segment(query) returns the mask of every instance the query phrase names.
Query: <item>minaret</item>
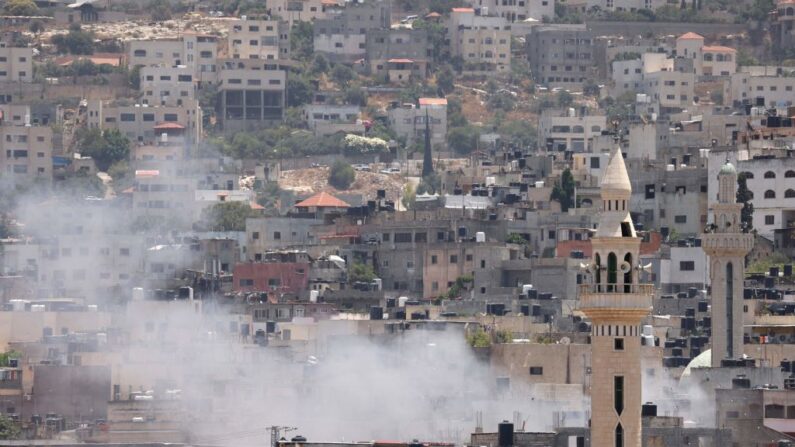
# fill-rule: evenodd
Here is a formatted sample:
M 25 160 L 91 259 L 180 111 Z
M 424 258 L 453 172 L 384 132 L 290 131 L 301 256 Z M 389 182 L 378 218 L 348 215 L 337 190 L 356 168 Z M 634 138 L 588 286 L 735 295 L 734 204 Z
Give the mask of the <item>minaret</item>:
M 631 185 L 618 142 L 604 174 L 601 186 L 602 209 L 596 234 L 592 239 L 592 283 L 581 285 L 579 291 L 580 308 L 592 321 L 591 343 L 592 347 L 591 408 L 591 446 L 601 446 L 641 447 L 641 332 L 640 325 L 652 307 L 653 285 L 639 283 L 639 252 L 641 240 L 636 234 L 628 208 L 631 194 Z
M 741 357 L 743 353 L 743 287 L 745 255 L 750 251 L 753 245 L 753 234 L 743 232 L 741 221 L 742 204 L 736 202 L 737 174 L 735 167 L 727 160 L 720 170 L 718 176 L 719 189 L 717 203 L 712 204 L 712 224 L 707 227 L 706 233 L 702 235 L 702 248 L 709 257 L 712 316 L 711 350 L 712 366 L 719 367 L 723 359 Z

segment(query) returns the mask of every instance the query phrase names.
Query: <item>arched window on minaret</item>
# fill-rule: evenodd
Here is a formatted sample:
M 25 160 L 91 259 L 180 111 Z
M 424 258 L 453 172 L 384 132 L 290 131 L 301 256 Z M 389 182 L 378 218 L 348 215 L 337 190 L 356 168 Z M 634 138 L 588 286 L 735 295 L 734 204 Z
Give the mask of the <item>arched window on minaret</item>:
M 726 264 L 726 278 L 725 289 L 726 301 L 726 320 L 728 323 L 726 326 L 727 353 L 723 354 L 729 357 L 733 357 L 734 352 L 733 339 L 733 326 L 732 322 L 734 321 L 733 310 L 733 302 L 734 298 L 733 293 L 733 265 L 731 261 Z
M 618 423 L 615 430 L 615 447 L 624 447 L 624 435 L 623 428 L 621 424 L 622 423 Z
M 633 270 L 632 255 L 631 253 L 627 253 L 624 258 L 624 264 L 623 265 L 626 269 L 623 280 L 624 285 L 625 293 L 631 293 L 631 285 L 633 282 Z
M 594 258 L 595 260 L 595 264 L 594 268 L 596 276 L 594 277 L 596 278 L 595 282 L 598 288 L 600 289 L 602 285 L 602 276 L 601 272 L 602 268 L 601 263 L 601 259 L 600 254 L 596 253 Z
M 612 292 L 617 282 L 617 274 L 618 268 L 617 257 L 615 253 L 611 252 L 608 256 L 607 271 L 607 275 L 608 291 Z

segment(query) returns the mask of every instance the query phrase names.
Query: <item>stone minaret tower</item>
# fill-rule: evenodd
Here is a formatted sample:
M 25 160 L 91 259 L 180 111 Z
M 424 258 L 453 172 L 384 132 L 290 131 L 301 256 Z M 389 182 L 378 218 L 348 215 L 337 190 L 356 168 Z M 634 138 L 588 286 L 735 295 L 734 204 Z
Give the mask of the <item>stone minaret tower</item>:
M 744 233 L 741 227 L 741 210 L 743 205 L 736 202 L 737 174 L 735 167 L 727 160 L 720 170 L 718 176 L 719 187 L 718 194 L 718 203 L 712 204 L 712 224 L 707 227 L 707 233 L 702 235 L 702 248 L 709 257 L 712 311 L 712 342 L 711 355 L 713 367 L 719 367 L 724 358 L 740 358 L 743 354 L 743 287 L 745 255 L 750 251 L 753 245 L 753 236 L 749 233 Z
M 641 332 L 640 323 L 651 309 L 653 290 L 652 284 L 639 284 L 639 252 L 641 240 L 636 234 L 629 212 L 631 185 L 618 143 L 612 154 L 601 183 L 602 210 L 596 234 L 591 240 L 593 253 L 591 269 L 593 282 L 580 286 L 580 308 L 592 321 L 591 445 L 601 447 L 641 447 Z

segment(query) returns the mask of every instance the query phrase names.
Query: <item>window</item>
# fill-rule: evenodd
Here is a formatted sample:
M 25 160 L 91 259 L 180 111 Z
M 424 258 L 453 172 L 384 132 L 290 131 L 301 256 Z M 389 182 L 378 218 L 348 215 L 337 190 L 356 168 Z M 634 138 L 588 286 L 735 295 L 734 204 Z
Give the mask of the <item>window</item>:
M 147 53 L 146 50 L 139 49 L 134 51 L 134 57 L 146 57 Z
M 694 261 L 680 261 L 679 270 L 682 271 L 694 271 L 695 269 L 695 265 Z
M 683 224 L 687 223 L 687 216 L 685 215 L 678 215 L 674 217 L 674 219 L 675 223 L 679 224 Z
M 784 197 L 787 198 L 795 198 L 795 190 L 793 189 L 787 189 L 784 194 Z
M 252 235 L 252 239 L 254 240 L 258 240 L 259 238 L 259 232 L 253 232 Z
M 252 287 L 254 284 L 254 280 L 252 279 L 247 279 L 241 278 L 239 281 L 240 288 L 241 287 Z
M 389 242 L 390 240 L 390 233 L 383 233 L 382 236 L 382 241 L 385 242 Z
M 277 231 L 273 233 L 273 239 L 276 240 L 280 240 L 281 238 L 281 233 Z
M 764 178 L 767 179 L 775 179 L 776 177 L 775 173 L 772 171 L 768 171 L 764 173 Z
M 764 197 L 766 199 L 775 199 L 776 197 L 775 191 L 771 190 L 767 190 L 766 192 L 765 190 Z
M 480 267 L 481 269 L 485 269 L 486 267 L 486 262 L 485 260 L 481 260 L 480 263 Z
M 591 169 L 599 169 L 600 167 L 600 158 L 598 157 L 591 157 L 590 161 L 590 165 Z
M 775 216 L 773 215 L 766 215 L 764 219 L 765 223 L 765 225 L 774 225 L 775 223 Z
M 785 178 L 795 178 L 795 170 L 789 170 L 785 172 Z
M 178 120 L 177 115 L 178 114 L 171 113 L 167 113 L 165 114 L 164 115 L 164 121 L 169 122 L 175 122 Z
M 645 187 L 645 199 L 654 199 L 655 197 L 655 184 L 647 184 Z
M 456 264 L 458 260 L 458 256 L 456 255 L 450 255 L 449 260 L 450 264 Z
M 438 260 L 438 259 L 437 255 L 432 255 L 431 258 L 431 264 L 437 264 Z
M 271 287 L 276 287 L 280 286 L 280 279 L 278 278 L 269 278 L 268 281 L 268 286 Z
M 614 376 L 614 407 L 616 411 L 620 416 L 623 411 L 624 407 L 624 376 Z
M 539 366 L 529 367 L 529 374 L 532 375 L 543 375 L 543 367 Z
M 204 51 L 200 52 L 200 57 L 203 58 L 212 58 L 212 51 Z
M 154 114 L 152 113 L 146 113 L 142 115 L 142 118 L 144 122 L 152 122 L 156 119 L 154 119 Z
M 556 239 L 556 231 L 554 230 L 549 230 L 548 233 L 548 239 L 552 240 Z
M 619 351 L 623 351 L 624 349 L 624 339 L 622 338 L 615 338 L 614 341 L 614 350 Z
M 121 113 L 120 116 L 120 121 L 125 122 L 134 122 L 135 120 L 135 114 L 133 113 Z
M 622 423 L 618 423 L 615 430 L 615 447 L 624 447 L 624 437 L 623 428 L 621 424 Z
M 129 256 L 130 254 L 130 249 L 128 248 L 120 248 L 119 251 L 120 256 Z

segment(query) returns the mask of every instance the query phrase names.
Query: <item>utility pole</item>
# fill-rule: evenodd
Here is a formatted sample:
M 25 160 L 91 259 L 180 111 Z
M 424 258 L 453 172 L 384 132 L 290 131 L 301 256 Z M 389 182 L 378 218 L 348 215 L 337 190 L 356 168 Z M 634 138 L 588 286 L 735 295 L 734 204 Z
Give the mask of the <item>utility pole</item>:
M 280 434 L 283 432 L 285 433 L 291 431 L 297 430 L 297 427 L 277 426 L 270 426 L 265 428 L 271 431 L 271 442 L 270 447 L 278 447 L 278 443 L 280 438 Z

